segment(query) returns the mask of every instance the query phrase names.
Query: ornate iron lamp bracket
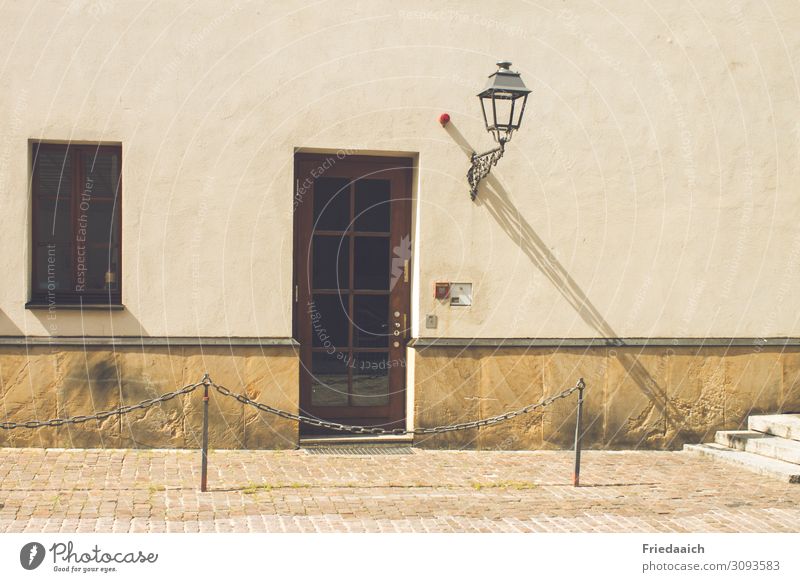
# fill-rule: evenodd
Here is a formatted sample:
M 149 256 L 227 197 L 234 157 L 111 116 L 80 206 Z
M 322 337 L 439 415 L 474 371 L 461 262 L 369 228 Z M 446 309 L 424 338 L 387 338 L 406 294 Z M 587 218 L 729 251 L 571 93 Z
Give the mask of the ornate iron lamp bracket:
M 505 140 L 499 140 L 499 146 L 480 154 L 473 153 L 471 157 L 471 165 L 467 173 L 467 177 L 470 187 L 470 196 L 473 201 L 477 198 L 479 183 L 490 173 L 491 169 L 499 160 L 503 156 Z

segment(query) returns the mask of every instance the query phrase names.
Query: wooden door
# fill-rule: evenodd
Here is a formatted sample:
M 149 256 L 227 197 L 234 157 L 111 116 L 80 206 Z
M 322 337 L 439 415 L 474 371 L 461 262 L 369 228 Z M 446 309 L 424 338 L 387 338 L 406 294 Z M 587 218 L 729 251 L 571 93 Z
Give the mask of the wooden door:
M 298 154 L 296 158 L 295 227 L 295 336 L 300 344 L 301 366 L 300 407 L 304 414 L 331 421 L 389 428 L 404 427 L 405 420 L 406 343 L 410 335 L 410 191 L 412 164 L 411 159 Z M 301 427 L 301 433 L 321 432 L 307 425 Z

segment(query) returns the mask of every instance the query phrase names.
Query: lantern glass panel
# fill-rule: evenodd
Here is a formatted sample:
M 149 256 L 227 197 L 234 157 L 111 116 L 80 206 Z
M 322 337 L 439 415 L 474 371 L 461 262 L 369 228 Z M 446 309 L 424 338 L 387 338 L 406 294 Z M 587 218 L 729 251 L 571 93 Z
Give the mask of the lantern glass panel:
M 512 123 L 514 129 L 518 129 L 520 127 L 525 106 L 527 99 L 527 93 L 526 95 L 518 96 L 515 100 Z
M 512 108 L 513 100 L 510 94 L 506 93 L 496 92 L 494 94 L 493 105 L 494 109 L 493 113 L 494 119 L 494 124 L 497 129 L 503 130 L 507 130 L 511 128 L 512 118 Z
M 487 130 L 493 129 L 494 121 L 492 110 L 492 100 L 491 96 L 485 96 L 480 98 L 485 125 Z

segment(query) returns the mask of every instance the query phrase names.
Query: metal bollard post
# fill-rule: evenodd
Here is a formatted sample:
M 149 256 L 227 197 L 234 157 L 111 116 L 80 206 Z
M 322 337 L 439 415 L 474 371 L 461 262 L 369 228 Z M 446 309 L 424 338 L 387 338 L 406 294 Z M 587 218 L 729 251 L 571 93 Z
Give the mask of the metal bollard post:
M 582 425 L 582 412 L 584 397 L 583 393 L 585 386 L 583 378 L 580 378 L 578 384 L 578 404 L 576 424 L 575 435 L 575 461 L 573 479 L 573 487 L 580 487 L 580 472 Z
M 209 388 L 211 381 L 207 372 L 202 380 L 204 386 L 203 407 L 203 422 L 202 445 L 201 483 L 201 492 L 207 492 L 207 486 L 208 452 L 208 424 Z

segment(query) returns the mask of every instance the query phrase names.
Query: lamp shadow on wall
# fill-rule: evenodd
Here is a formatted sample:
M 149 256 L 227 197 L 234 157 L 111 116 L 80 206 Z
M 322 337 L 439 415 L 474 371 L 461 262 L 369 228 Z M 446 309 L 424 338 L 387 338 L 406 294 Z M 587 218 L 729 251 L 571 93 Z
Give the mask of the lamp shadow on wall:
M 480 185 L 476 203 L 483 205 L 508 236 L 520 249 L 537 269 L 547 277 L 554 287 L 588 325 L 607 341 L 608 347 L 624 347 L 624 342 L 573 278 L 511 201 L 510 195 L 494 175 L 490 174 Z M 666 392 L 635 355 L 618 351 L 615 357 L 650 403 L 643 415 L 646 419 L 654 410 L 662 416 L 658 423 L 663 431 L 661 435 L 646 432 L 639 440 L 639 444 L 649 437 L 666 437 L 668 417 L 680 418 L 677 409 L 670 403 Z M 468 163 L 474 149 L 451 121 L 446 127 L 447 132 L 465 153 Z M 622 423 L 616 434 L 605 437 L 606 444 L 614 441 L 626 427 Z M 468 198 L 468 186 L 464 181 L 464 199 Z M 469 165 L 465 165 L 465 173 Z

